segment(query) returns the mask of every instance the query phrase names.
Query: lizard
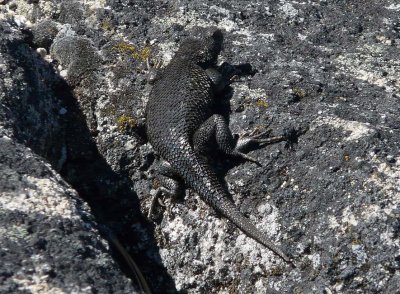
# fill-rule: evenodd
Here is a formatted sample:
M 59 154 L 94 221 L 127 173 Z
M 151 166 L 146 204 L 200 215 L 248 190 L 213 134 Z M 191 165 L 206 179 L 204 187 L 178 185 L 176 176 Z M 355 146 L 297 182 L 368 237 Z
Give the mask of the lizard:
M 188 38 L 183 41 L 178 50 L 170 62 L 154 79 L 153 84 L 146 107 L 146 132 L 149 142 L 162 159 L 157 175 L 160 185 L 153 198 L 150 210 L 150 214 L 156 198 L 163 193 L 176 196 L 184 191 L 185 185 L 195 191 L 200 197 L 204 201 L 224 217 L 228 219 L 247 235 L 271 250 L 286 262 L 293 264 L 290 258 L 279 248 L 266 238 L 264 234 L 246 217 L 242 214 L 232 202 L 220 179 L 207 161 L 205 151 L 212 140 L 216 141 L 218 148 L 227 155 L 258 163 L 258 161 L 243 152 L 249 144 L 268 144 L 286 140 L 285 136 L 262 138 L 262 134 L 236 139 L 232 134 L 226 121 L 222 115 L 212 112 L 217 98 L 231 82 L 236 75 L 232 73 L 226 74 L 217 65 L 218 57 L 222 49 L 223 35 L 221 30 L 214 27 L 203 38 Z

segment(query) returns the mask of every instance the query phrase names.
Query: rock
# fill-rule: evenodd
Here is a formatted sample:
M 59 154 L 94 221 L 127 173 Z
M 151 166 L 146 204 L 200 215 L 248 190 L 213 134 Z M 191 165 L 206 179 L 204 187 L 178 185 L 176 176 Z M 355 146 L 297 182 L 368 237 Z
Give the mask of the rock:
M 50 20 L 44 20 L 35 25 L 32 29 L 33 38 L 33 42 L 34 46 L 38 47 L 42 47 L 46 49 L 47 50 L 49 50 L 51 45 L 59 30 L 56 23 L 54 21 Z
M 45 58 L 47 54 L 47 50 L 44 48 L 37 48 L 36 51 L 40 56 L 41 58 Z
M 19 28 L 1 26 L 0 96 L 6 107 L 0 108 L 0 120 L 10 138 L 17 138 L 21 148 L 31 148 L 33 156 L 40 154 L 91 207 L 90 213 L 103 225 L 110 227 L 139 266 L 154 292 L 222 293 L 229 292 L 258 293 L 357 293 L 393 292 L 398 288 L 399 264 L 398 222 L 399 216 L 400 122 L 398 45 L 400 41 L 397 3 L 393 0 L 377 3 L 373 1 L 327 1 L 299 3 L 295 1 L 271 1 L 250 5 L 242 1 L 188 1 L 173 5 L 166 1 L 40 1 L 27 7 L 26 1 L 14 0 L 16 14 L 36 24 L 52 20 L 60 30 L 51 44 L 52 63 L 48 64 L 32 51 Z M 212 161 L 226 181 L 234 202 L 275 242 L 293 255 L 298 268 L 289 268 L 267 250 L 250 239 L 217 215 L 192 192 L 187 191 L 185 199 L 169 208 L 157 207 L 154 223 L 140 216 L 149 209 L 155 156 L 141 137 L 140 125 L 151 86 L 146 84 L 146 54 L 150 51 L 150 62 L 161 60 L 167 64 L 182 40 L 195 34 L 196 27 L 216 26 L 224 30 L 225 44 L 220 60 L 248 68 L 249 75 L 232 84 L 233 97 L 220 107 L 236 134 L 266 128 L 278 135 L 293 127 L 305 130 L 290 150 L 284 143 L 265 147 L 252 153 L 263 166 L 234 162 L 215 156 Z M 47 239 L 39 235 L 30 243 L 33 253 L 51 248 Z M 58 264 L 54 262 L 34 271 L 50 276 Z M 13 271 L 24 269 L 24 264 L 14 264 Z M 115 274 L 117 281 L 126 281 L 123 275 Z M 120 267 L 126 268 L 125 262 L 115 258 Z M 82 266 L 88 260 L 83 249 Z M 43 219 L 42 215 L 36 222 L 38 228 Z M 13 225 L 13 217 L 6 219 Z M 4 276 L 11 275 L 5 268 Z
M 50 51 L 54 58 L 60 61 L 61 65 L 68 70 L 68 74 L 67 79 L 71 85 L 75 85 L 83 79 L 90 78 L 95 70 L 100 66 L 101 58 L 89 39 L 77 36 L 67 36 L 55 40 L 53 45 L 51 46 Z
M 64 110 L 61 114 L 54 110 L 61 109 L 62 104 L 53 90 L 60 86 L 61 81 L 53 76 L 54 72 L 25 41 L 24 35 L 8 23 L 0 22 L 0 61 L 0 244 L 1 257 L 0 270 L 0 293 L 12 293 L 28 291 L 35 293 L 60 292 L 117 292 L 134 293 L 138 289 L 132 281 L 124 275 L 118 264 L 111 256 L 110 245 L 100 234 L 90 208 L 79 196 L 76 190 L 66 183 L 54 168 L 61 169 L 68 158 L 64 131 L 63 118 L 68 113 Z
M 109 247 L 107 243 L 99 234 L 89 208 L 79 197 L 76 191 L 71 188 L 43 159 L 32 152 L 29 148 L 17 143 L 11 138 L 2 133 L 0 137 L 0 196 L 0 253 L 2 261 L 0 265 L 0 293 L 13 293 L 27 291 L 34 293 L 67 292 L 92 293 L 90 292 L 134 293 L 136 289 L 130 280 L 123 276 L 118 266 L 109 254 Z

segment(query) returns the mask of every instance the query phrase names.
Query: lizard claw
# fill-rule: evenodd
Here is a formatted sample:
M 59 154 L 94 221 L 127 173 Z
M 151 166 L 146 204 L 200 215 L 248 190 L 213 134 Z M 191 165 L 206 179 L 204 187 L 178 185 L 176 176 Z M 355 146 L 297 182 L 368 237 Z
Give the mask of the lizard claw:
M 160 188 L 156 190 L 155 190 L 151 198 L 150 206 L 149 208 L 148 215 L 147 215 L 149 219 L 152 217 L 154 211 L 155 205 L 160 196 L 162 192 Z
M 154 84 L 157 78 L 157 70 L 161 68 L 163 64 L 163 61 L 160 59 L 156 59 L 155 63 L 152 65 L 151 65 L 149 57 L 147 57 L 146 60 L 146 64 L 148 72 L 148 80 L 149 84 Z
M 239 76 L 235 74 L 235 76 L 234 74 L 231 78 L 230 76 L 229 82 L 231 83 L 237 81 L 239 78 Z
M 232 154 L 232 155 L 240 158 L 247 161 L 254 163 L 259 166 L 261 167 L 262 165 L 258 160 L 253 157 L 246 154 L 238 151 L 234 151 Z

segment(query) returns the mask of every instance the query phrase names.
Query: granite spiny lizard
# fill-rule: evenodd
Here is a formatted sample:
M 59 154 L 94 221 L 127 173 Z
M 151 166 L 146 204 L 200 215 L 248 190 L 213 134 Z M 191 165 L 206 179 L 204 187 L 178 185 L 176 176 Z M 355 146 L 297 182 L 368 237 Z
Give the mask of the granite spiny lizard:
M 155 196 L 156 197 L 162 192 L 175 195 L 183 191 L 182 182 L 199 194 L 202 199 L 225 217 L 231 221 L 246 234 L 274 252 L 287 262 L 292 261 L 246 218 L 238 210 L 229 199 L 227 191 L 204 157 L 204 151 L 211 140 L 216 140 L 219 149 L 227 155 L 239 157 L 254 162 L 258 162 L 242 152 L 243 148 L 250 143 L 262 144 L 285 140 L 284 136 L 264 139 L 259 136 L 241 138 L 236 142 L 223 116 L 213 113 L 215 98 L 229 85 L 232 75 L 224 75 L 217 65 L 217 59 L 222 47 L 223 37 L 222 31 L 214 28 L 212 32 L 202 39 L 189 38 L 184 41 L 171 61 L 155 80 L 146 109 L 146 130 L 149 141 L 155 150 L 165 160 L 160 166 L 158 177 L 161 185 Z

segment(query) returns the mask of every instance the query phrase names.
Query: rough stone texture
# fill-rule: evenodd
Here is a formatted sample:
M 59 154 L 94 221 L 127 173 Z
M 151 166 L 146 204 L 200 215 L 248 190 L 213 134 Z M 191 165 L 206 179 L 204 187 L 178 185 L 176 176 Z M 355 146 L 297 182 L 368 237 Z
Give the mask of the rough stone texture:
M 56 23 L 54 21 L 46 19 L 36 24 L 32 28 L 32 32 L 33 38 L 32 42 L 35 46 L 44 48 L 47 50 L 49 50 L 52 43 L 58 32 L 58 28 Z
M 57 39 L 51 47 L 50 52 L 65 68 L 64 72 L 70 85 L 76 85 L 83 79 L 87 79 L 98 67 L 101 60 L 95 49 L 92 45 L 89 39 L 77 36 L 65 36 Z
M 36 46 L 28 34 L 17 42 L 13 74 L 0 79 L 9 94 L 0 116 L 2 125 L 23 144 L 45 158 L 88 202 L 97 221 L 112 228 L 138 264 L 154 292 L 233 293 L 395 293 L 400 285 L 399 225 L 400 207 L 400 120 L 400 66 L 399 62 L 400 32 L 400 6 L 395 0 L 373 1 L 206 1 L 47 1 L 29 2 L 14 0 L 0 6 L 0 19 L 14 19 L 9 36 L 28 29 L 47 19 L 55 22 L 59 31 L 52 41 L 53 49 L 59 44 L 67 45 L 40 59 L 26 58 Z M 225 109 L 233 130 L 241 132 L 267 126 L 275 134 L 292 125 L 307 130 L 293 150 L 286 149 L 283 143 L 252 152 L 264 167 L 225 161 L 216 156 L 216 168 L 224 174 L 234 201 L 267 235 L 293 254 L 298 265 L 296 269 L 287 268 L 275 256 L 217 216 L 191 192 L 187 192 L 184 201 L 173 204 L 171 210 L 159 207 L 155 224 L 140 216 L 138 202 L 143 213 L 148 209 L 152 184 L 152 166 L 155 156 L 142 138 L 140 124 L 150 88 L 146 83 L 146 45 L 151 47 L 151 60 L 161 59 L 167 64 L 181 40 L 194 34 L 196 27 L 215 25 L 225 30 L 226 41 L 221 61 L 251 65 L 255 75 L 233 83 L 233 96 Z M 83 42 L 88 51 L 70 52 L 71 59 L 65 58 L 64 48 L 77 48 Z M 82 52 L 90 52 L 90 62 L 81 64 Z M 46 86 L 40 76 L 46 76 L 51 86 Z M 1 65 L 3 76 L 10 66 Z M 75 61 L 79 68 L 69 68 Z M 67 115 L 60 121 L 61 112 Z
M 25 146 L 17 143 L 5 134 L 0 134 L 0 236 L 0 254 L 1 258 L 0 275 L 0 293 L 120 293 L 135 292 L 135 288 L 127 277 L 123 276 L 116 262 L 111 258 L 107 242 L 99 236 L 88 207 L 78 196 L 76 192 L 47 164 L 38 156 Z
M 59 95 L 53 91 L 53 87 L 58 88 L 63 82 L 52 73 L 51 66 L 41 59 L 35 51 L 27 45 L 24 37 L 17 28 L 3 21 L 0 25 L 0 179 L 0 293 L 120 293 L 135 292 L 137 288 L 129 278 L 125 276 L 112 256 L 108 243 L 99 233 L 96 222 L 88 205 L 79 197 L 77 192 L 68 185 L 54 169 L 61 170 L 67 157 L 65 116 L 68 116 Z

